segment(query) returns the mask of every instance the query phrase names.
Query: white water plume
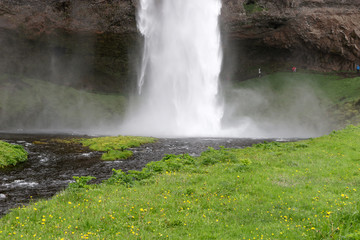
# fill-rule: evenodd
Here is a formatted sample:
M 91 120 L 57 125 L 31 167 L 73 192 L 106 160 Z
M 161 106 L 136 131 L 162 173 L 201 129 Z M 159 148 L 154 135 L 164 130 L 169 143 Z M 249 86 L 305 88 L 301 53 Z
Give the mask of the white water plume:
M 136 103 L 131 106 L 127 119 L 121 128 L 121 133 L 136 135 L 169 136 L 217 136 L 221 130 L 221 121 L 223 110 L 218 98 L 218 86 L 222 60 L 222 52 L 218 20 L 221 9 L 221 0 L 140 0 L 138 16 L 138 27 L 144 38 L 144 45 L 142 63 L 138 81 L 138 97 Z

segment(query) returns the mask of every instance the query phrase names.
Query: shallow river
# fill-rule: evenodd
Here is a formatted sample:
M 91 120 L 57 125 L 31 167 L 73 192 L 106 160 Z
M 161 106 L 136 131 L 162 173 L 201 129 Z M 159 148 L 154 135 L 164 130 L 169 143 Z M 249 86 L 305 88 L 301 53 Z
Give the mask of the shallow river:
M 72 176 L 93 176 L 97 178 L 94 183 L 98 183 L 110 177 L 112 173 L 112 169 L 133 170 L 139 170 L 145 166 L 148 162 L 161 160 L 165 154 L 180 154 L 187 153 L 196 156 L 210 147 L 217 149 L 221 146 L 232 148 L 239 148 L 250 146 L 255 143 L 263 142 L 264 140 L 271 141 L 271 139 L 246 139 L 204 138 L 158 139 L 157 143 L 147 144 L 137 148 L 133 148 L 134 155 L 129 159 L 122 161 L 100 161 L 101 153 L 92 151 L 79 145 L 62 143 L 58 141 L 52 141 L 52 139 L 59 139 L 76 138 L 82 136 L 58 135 L 14 134 L 0 133 L 0 140 L 4 140 L 10 143 L 20 144 L 25 147 L 29 155 L 28 161 L 17 166 L 5 169 L 0 169 L 0 217 L 2 216 L 12 208 L 24 205 L 33 200 L 44 198 L 49 198 L 68 186 L 69 182 L 73 180 Z

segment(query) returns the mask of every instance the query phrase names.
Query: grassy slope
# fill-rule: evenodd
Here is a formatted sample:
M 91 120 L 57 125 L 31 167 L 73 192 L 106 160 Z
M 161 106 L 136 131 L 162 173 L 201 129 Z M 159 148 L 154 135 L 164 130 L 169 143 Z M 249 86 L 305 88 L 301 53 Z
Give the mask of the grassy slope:
M 332 133 L 328 136 L 292 143 L 263 143 L 250 148 L 235 150 L 209 150 L 197 159 L 187 156 L 169 156 L 161 161 L 149 164 L 142 172 L 131 172 L 133 177 L 144 180 L 134 182 L 120 171 L 115 171 L 113 177 L 105 184 L 98 186 L 84 186 L 84 182 L 79 181 L 49 201 L 41 201 L 24 208 L 14 210 L 0 220 L 0 238 L 23 239 L 195 239 L 344 239 L 360 239 L 360 217 L 360 192 L 358 188 L 360 180 L 360 127 L 350 126 L 344 130 Z
M 360 77 L 348 77 L 334 74 L 298 73 L 277 72 L 263 77 L 241 82 L 236 84 L 235 88 L 244 89 L 251 89 L 263 95 L 269 95 L 269 91 L 272 93 L 271 104 L 272 107 L 280 106 L 285 109 L 287 105 L 294 105 L 293 102 L 298 100 L 303 101 L 296 93 L 309 86 L 310 88 L 319 100 L 322 108 L 326 108 L 329 114 L 329 117 L 333 119 L 333 128 L 342 128 L 349 124 L 354 124 L 356 125 L 360 123 L 360 97 L 359 93 L 360 89 Z M 232 97 L 230 92 L 228 101 L 233 101 Z M 302 92 L 301 94 L 306 94 L 306 92 Z
M 22 146 L 9 144 L 3 141 L 0 141 L 0 168 L 3 168 L 9 166 L 13 166 L 17 164 L 19 162 L 23 162 L 27 160 L 27 153 Z
M 19 77 L 15 77 L 4 75 L 0 75 L 0 119 L 1 127 L 6 129 L 23 126 L 25 128 L 37 128 L 41 129 L 46 128 L 74 129 L 89 128 L 97 126 L 101 123 L 105 124 L 115 119 L 119 120 L 124 114 L 127 101 L 125 97 L 121 95 L 111 94 L 99 94 L 75 89 L 70 87 L 62 86 L 53 83 L 40 80 Z
M 284 86 L 298 82 L 304 82 L 310 84 L 315 87 L 321 97 L 322 93 L 328 98 L 335 104 L 347 100 L 352 100 L 359 99 L 360 77 L 344 77 L 340 75 L 330 74 L 304 73 L 299 72 L 297 73 L 277 72 L 263 77 L 242 82 L 237 85 L 239 87 L 246 87 L 255 88 L 264 84 L 267 82 L 271 85 L 272 89 L 280 89 Z

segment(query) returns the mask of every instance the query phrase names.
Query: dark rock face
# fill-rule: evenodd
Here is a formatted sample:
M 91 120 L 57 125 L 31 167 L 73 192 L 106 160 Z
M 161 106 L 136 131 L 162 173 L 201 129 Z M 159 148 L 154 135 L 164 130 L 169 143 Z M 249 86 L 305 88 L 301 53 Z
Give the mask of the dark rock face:
M 93 91 L 114 92 L 127 92 L 129 85 L 129 78 L 135 78 L 135 71 L 131 70 L 136 67 L 135 47 L 139 39 L 136 28 L 135 7 L 131 0 L 115 0 L 111 1 L 93 0 L 15 0 L 3 0 L 0 4 L 0 58 L 0 73 L 6 73 L 19 74 L 46 79 L 59 83 Z
M 81 88 L 104 91 L 127 92 L 130 79 L 136 78 L 137 59 L 141 38 L 136 27 L 136 12 L 137 0 L 1 0 L 0 5 L 0 73 L 19 73 L 48 79 Z M 248 78 L 260 66 L 265 66 L 265 69 L 284 68 L 290 69 L 292 65 L 302 68 L 325 71 L 334 70 L 353 70 L 355 65 L 360 62 L 360 0 L 224 0 L 221 18 L 221 29 L 223 37 L 225 59 L 223 72 L 226 78 Z
M 40 34 L 45 33 L 51 33 L 58 29 L 63 29 L 67 31 L 78 32 L 90 32 L 97 33 L 108 32 L 117 33 L 136 32 L 135 17 L 135 5 L 132 0 L 3 0 L 0 4 L 1 25 L 3 28 L 14 29 L 22 28 L 23 32 L 29 37 L 35 37 Z
M 236 47 L 245 58 L 239 55 L 237 57 L 240 67 L 246 68 L 250 66 L 274 65 L 291 67 L 292 64 L 302 68 L 322 71 L 355 70 L 355 64 L 360 64 L 360 15 L 359 0 L 241 0 L 235 1 L 225 0 L 222 22 L 223 30 L 228 37 L 228 41 L 232 47 Z M 251 6 L 257 6 L 257 10 L 251 13 L 245 9 Z M 252 63 L 247 62 L 246 58 L 251 59 Z M 235 52 L 231 48 L 231 53 Z

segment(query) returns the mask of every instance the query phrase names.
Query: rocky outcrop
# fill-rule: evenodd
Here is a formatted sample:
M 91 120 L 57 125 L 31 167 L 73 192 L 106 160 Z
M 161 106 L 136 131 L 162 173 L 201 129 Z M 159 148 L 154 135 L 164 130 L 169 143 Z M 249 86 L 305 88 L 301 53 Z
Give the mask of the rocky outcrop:
M 82 32 L 101 33 L 106 32 L 117 33 L 136 32 L 135 15 L 135 4 L 134 0 L 2 0 L 0 4 L 0 14 L 1 18 L 0 23 L 2 28 L 13 29 L 20 29 L 29 37 L 35 37 L 44 33 L 52 33 L 59 29 L 71 32 Z
M 224 0 L 225 4 L 222 22 L 223 30 L 229 37 L 226 41 L 230 42 L 230 46 L 234 47 L 246 58 L 251 59 L 252 63 L 247 63 L 243 56 L 237 56 L 238 62 L 246 68 L 250 66 L 289 66 L 294 65 L 304 68 L 321 71 L 354 70 L 355 64 L 360 64 L 360 15 L 359 0 L 242 0 L 236 1 Z M 233 55 L 234 49 L 230 50 Z M 251 11 L 251 7 L 256 10 Z
M 136 26 L 136 12 L 137 0 L 1 0 L 0 5 L 0 72 L 20 73 L 38 76 L 67 84 L 72 84 L 78 87 L 106 91 L 123 91 L 131 78 L 136 78 L 137 54 L 140 38 Z M 223 0 L 221 19 L 225 58 L 224 67 L 225 77 L 233 78 L 250 76 L 260 66 L 267 70 L 281 68 L 289 68 L 293 65 L 303 68 L 325 71 L 338 70 L 352 70 L 355 63 L 360 62 L 360 0 Z

